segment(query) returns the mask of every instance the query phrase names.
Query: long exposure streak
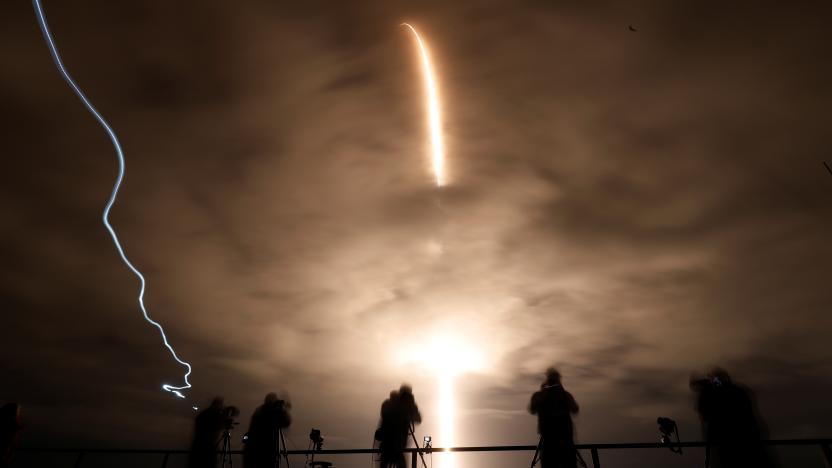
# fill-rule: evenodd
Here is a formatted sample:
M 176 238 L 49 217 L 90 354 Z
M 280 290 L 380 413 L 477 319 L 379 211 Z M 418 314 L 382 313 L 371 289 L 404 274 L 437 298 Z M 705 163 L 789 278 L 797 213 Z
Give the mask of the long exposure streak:
M 55 65 L 63 78 L 89 111 L 108 134 L 116 153 L 118 160 L 118 174 L 111 193 L 103 211 L 102 220 L 114 243 L 119 255 L 124 263 L 139 279 L 140 287 L 138 302 L 145 320 L 157 328 L 161 335 L 164 345 L 176 361 L 187 369 L 183 377 L 184 386 L 161 385 L 164 390 L 172 393 L 181 399 L 186 397 L 180 392 L 192 387 L 188 379 L 192 369 L 189 363 L 180 359 L 168 340 L 163 328 L 159 323 L 151 319 L 144 304 L 144 298 L 146 283 L 144 276 L 129 260 L 126 255 L 115 231 L 109 221 L 109 215 L 115 201 L 124 176 L 125 168 L 125 161 L 122 149 L 116 134 L 100 113 L 94 107 L 67 71 L 61 59 L 44 15 L 40 0 L 32 0 L 37 19 Z
M 431 160 L 434 173 L 436 186 L 439 187 L 445 185 L 446 181 L 444 164 L 445 162 L 444 145 L 441 124 L 441 118 L 439 100 L 435 77 L 427 48 L 415 28 L 406 22 L 401 25 L 410 29 L 418 44 L 422 62 L 422 67 L 427 93 L 428 122 L 429 126 L 431 143 Z

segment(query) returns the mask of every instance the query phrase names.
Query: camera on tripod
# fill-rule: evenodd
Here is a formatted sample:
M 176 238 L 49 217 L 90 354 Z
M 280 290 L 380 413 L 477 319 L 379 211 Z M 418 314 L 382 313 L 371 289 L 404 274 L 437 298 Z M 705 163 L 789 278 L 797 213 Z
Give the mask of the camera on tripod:
M 309 435 L 309 448 L 310 452 L 307 453 L 306 464 L 309 468 L 331 468 L 333 464 L 331 462 L 323 461 L 315 461 L 315 452 L 322 450 L 324 440 L 319 429 L 312 428 Z
M 657 420 L 658 427 L 660 434 L 660 442 L 665 445 L 673 444 L 673 436 L 675 433 L 676 443 L 680 443 L 679 431 L 676 422 L 672 419 L 664 417 L 658 417 Z M 670 451 L 678 454 L 682 454 L 682 447 L 669 447 Z
M 240 424 L 234 420 L 241 413 L 237 407 L 229 405 L 222 408 L 221 415 L 221 421 L 224 429 L 221 441 L 222 445 L 221 452 L 221 464 L 222 468 L 233 467 L 231 448 L 231 433 L 234 426 Z
M 321 431 L 318 429 L 312 428 L 310 432 L 309 436 L 313 449 L 317 451 L 321 450 L 323 445 L 324 439 L 321 435 Z
M 239 422 L 235 421 L 235 418 L 239 416 L 240 412 L 238 408 L 234 406 L 226 406 L 222 412 L 223 424 L 225 431 L 232 431 L 233 427 L 239 425 Z
M 432 448 L 432 437 L 429 435 L 425 435 L 423 438 L 423 447 L 427 449 Z

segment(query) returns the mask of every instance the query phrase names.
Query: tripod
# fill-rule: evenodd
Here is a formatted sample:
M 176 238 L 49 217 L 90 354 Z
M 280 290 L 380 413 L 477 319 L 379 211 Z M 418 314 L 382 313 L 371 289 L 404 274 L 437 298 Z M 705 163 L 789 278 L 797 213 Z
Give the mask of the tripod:
M 536 464 L 541 461 L 542 451 L 543 437 L 541 436 L 538 443 L 531 463 L 530 468 L 535 468 Z M 587 464 L 578 450 L 574 449 L 575 456 L 578 462 L 582 467 L 587 468 Z
M 307 453 L 306 458 L 306 465 L 311 467 L 313 462 L 314 464 L 315 452 L 321 450 L 322 445 L 323 444 L 313 440 L 310 440 L 308 444 L 307 451 L 312 453 Z
M 427 464 L 424 458 L 424 455 L 420 449 L 419 451 L 419 445 L 414 433 L 414 426 L 411 422 L 411 424 L 409 428 L 409 432 L 414 442 L 416 448 L 421 459 L 423 466 L 423 468 L 428 468 Z M 414 468 L 416 467 L 411 467 Z
M 286 444 L 283 432 L 283 428 L 279 427 L 278 429 L 277 442 L 277 450 L 275 464 L 276 468 L 280 468 L 280 458 L 282 455 L 286 462 L 286 468 L 290 468 L 288 456 L 286 449 Z
M 232 468 L 233 464 L 231 450 L 231 427 L 226 427 L 225 431 L 224 431 L 222 436 L 221 461 L 221 467 L 224 468 L 229 467 L 227 468 Z
M 315 453 L 323 449 L 323 439 L 320 435 L 320 431 L 315 429 L 314 428 L 310 434 L 310 440 L 307 449 L 306 461 L 305 465 L 309 468 L 328 468 L 332 466 L 332 462 L 322 461 L 315 461 Z

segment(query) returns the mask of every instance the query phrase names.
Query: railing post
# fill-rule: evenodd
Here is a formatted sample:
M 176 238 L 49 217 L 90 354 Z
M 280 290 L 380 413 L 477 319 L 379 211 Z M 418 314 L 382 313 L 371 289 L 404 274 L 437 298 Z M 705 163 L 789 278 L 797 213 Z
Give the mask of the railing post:
M 828 468 L 832 468 L 832 449 L 830 449 L 830 445 L 828 444 L 821 444 L 821 449 L 823 454 Z
M 75 463 L 74 468 L 80 468 L 82 461 L 85 455 L 85 452 L 81 451 L 78 456 Z
M 412 451 L 411 468 L 417 468 L 417 452 L 415 448 L 413 452 Z
M 591 450 L 591 454 L 593 466 L 593 468 L 600 468 L 600 462 L 597 448 L 592 448 Z
M 163 458 L 161 468 L 166 468 L 167 466 L 168 461 L 170 453 L 171 452 L 165 452 L 165 454 Z

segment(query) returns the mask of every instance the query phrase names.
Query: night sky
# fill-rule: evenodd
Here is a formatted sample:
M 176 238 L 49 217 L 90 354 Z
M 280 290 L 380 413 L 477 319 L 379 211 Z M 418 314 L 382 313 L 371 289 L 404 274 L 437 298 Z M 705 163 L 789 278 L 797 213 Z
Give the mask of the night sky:
M 673 417 L 687 441 L 701 438 L 688 378 L 719 364 L 755 391 L 772 438 L 832 437 L 832 274 L 832 176 L 822 164 L 832 160 L 829 108 L 832 101 L 832 4 L 817 2 L 633 1 L 591 5 L 574 0 L 396 1 L 44 1 L 45 12 L 70 73 L 117 131 L 125 150 L 128 174 L 111 218 L 131 258 L 147 276 L 149 313 L 163 324 L 179 354 L 195 367 L 186 402 L 159 389 L 183 375 L 137 307 L 138 282 L 120 261 L 100 218 L 118 167 L 109 139 L 56 72 L 28 1 L 0 4 L 0 207 L 0 308 L 3 318 L 0 402 L 20 401 L 24 410 L 26 446 L 187 448 L 194 412 L 217 394 L 242 409 L 242 426 L 268 390 L 281 391 L 293 404 L 292 444 L 305 449 L 309 427 L 321 427 L 329 448 L 369 448 L 382 400 L 404 380 L 411 383 L 425 420 L 416 435 L 439 433 L 435 341 L 447 340 L 478 363 L 455 378 L 456 445 L 535 444 L 535 420 L 525 409 L 547 366 L 556 365 L 583 409 L 577 419 L 578 442 L 656 442 L 656 416 Z M 404 20 L 417 27 L 430 46 L 442 101 L 449 184 L 437 190 L 430 175 L 423 83 L 412 37 L 398 25 Z M 628 467 L 632 461 L 612 453 L 607 459 Z

